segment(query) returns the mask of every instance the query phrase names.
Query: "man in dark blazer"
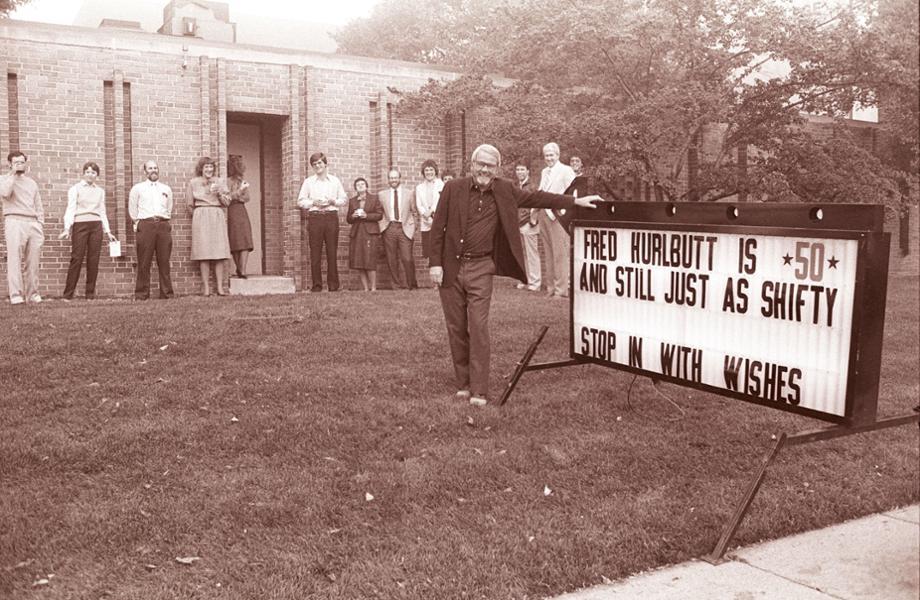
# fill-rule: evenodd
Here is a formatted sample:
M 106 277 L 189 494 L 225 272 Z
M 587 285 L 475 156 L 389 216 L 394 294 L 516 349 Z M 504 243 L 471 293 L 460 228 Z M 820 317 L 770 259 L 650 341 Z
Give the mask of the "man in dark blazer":
M 431 233 L 430 276 L 438 287 L 448 333 L 448 339 L 458 387 L 457 397 L 478 406 L 487 404 L 489 378 L 490 344 L 488 323 L 494 275 L 514 277 L 522 282 L 526 281 L 522 245 L 518 228 L 518 208 L 571 208 L 575 205 L 592 208 L 602 199 L 598 196 L 574 197 L 538 191 L 522 191 L 510 181 L 496 177 L 501 165 L 501 155 L 496 147 L 489 145 L 481 145 L 473 151 L 471 158 L 471 176 L 452 180 L 444 186 L 434 218 Z

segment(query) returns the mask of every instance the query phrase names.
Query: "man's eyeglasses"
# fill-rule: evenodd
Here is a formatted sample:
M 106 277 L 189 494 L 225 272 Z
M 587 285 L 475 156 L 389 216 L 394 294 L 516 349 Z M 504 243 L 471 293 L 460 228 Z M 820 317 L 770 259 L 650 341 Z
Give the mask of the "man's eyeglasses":
M 477 169 L 485 169 L 492 170 L 496 169 L 499 165 L 492 163 L 486 163 L 479 161 L 474 161 L 473 164 Z

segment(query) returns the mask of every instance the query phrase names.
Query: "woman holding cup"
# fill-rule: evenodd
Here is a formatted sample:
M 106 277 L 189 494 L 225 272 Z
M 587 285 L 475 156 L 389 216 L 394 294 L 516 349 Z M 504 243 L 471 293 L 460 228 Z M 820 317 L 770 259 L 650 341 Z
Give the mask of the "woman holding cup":
M 376 291 L 376 268 L 380 235 L 379 222 L 383 216 L 383 209 L 376 195 L 368 194 L 368 183 L 362 176 L 354 180 L 354 188 L 357 194 L 349 200 L 346 221 L 352 226 L 349 235 L 349 267 L 358 271 L 365 291 Z
M 228 238 L 225 208 L 230 202 L 230 193 L 225 182 L 217 176 L 217 165 L 210 157 L 203 157 L 198 161 L 195 171 L 195 177 L 189 181 L 187 193 L 189 208 L 192 213 L 192 238 L 191 259 L 199 262 L 200 273 L 202 282 L 203 295 L 210 296 L 210 275 L 212 266 L 215 273 L 217 294 L 221 296 L 228 295 L 224 288 L 224 261 L 230 258 L 230 250 Z

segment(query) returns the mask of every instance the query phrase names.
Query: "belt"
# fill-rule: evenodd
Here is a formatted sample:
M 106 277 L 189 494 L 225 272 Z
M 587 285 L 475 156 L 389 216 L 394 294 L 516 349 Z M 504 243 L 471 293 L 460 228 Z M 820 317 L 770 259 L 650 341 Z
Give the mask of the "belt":
M 338 217 L 338 210 L 334 211 L 307 211 L 308 218 L 313 217 L 325 216 L 329 215 Z
M 462 261 L 471 261 L 491 257 L 493 252 L 481 252 L 477 253 L 465 252 L 457 256 L 458 259 Z
M 142 219 L 139 220 L 142 221 L 146 221 L 144 222 L 150 221 L 155 222 L 168 221 L 171 219 L 162 217 L 156 216 L 152 217 L 150 217 Z

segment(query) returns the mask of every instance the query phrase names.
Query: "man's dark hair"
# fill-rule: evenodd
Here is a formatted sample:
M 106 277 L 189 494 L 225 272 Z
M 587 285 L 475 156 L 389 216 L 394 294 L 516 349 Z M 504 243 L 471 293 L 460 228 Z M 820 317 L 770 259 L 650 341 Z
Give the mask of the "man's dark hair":
M 84 174 L 87 169 L 91 169 L 95 172 L 97 176 L 100 175 L 101 171 L 99 166 L 96 162 L 89 161 L 84 164 L 80 172 Z
M 328 166 L 329 163 L 325 154 L 321 152 L 317 152 L 312 154 L 309 158 L 309 163 L 312 167 L 316 162 L 322 161 Z
M 356 189 L 357 185 L 358 182 L 363 181 L 368 188 L 369 190 L 369 185 L 367 181 L 364 177 L 359 177 L 354 180 L 353 184 L 353 188 Z
M 8 154 L 7 159 L 9 163 L 12 163 L 13 158 L 20 156 L 24 158 L 26 160 L 28 160 L 28 158 L 23 152 L 16 150 L 18 151 L 13 151 Z

